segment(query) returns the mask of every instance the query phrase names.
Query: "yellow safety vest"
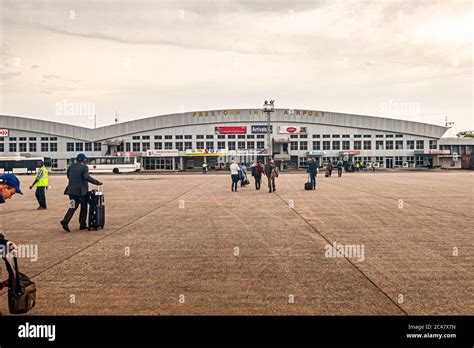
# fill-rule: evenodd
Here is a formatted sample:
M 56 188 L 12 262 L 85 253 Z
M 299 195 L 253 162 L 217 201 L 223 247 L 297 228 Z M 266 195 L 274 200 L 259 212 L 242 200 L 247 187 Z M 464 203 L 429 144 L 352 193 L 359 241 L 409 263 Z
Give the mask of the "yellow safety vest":
M 41 170 L 42 172 L 42 176 L 38 181 L 36 184 L 36 186 L 41 187 L 47 187 L 48 185 L 48 171 L 44 165 L 43 167 L 39 168 L 38 169 L 37 173 L 38 175 Z

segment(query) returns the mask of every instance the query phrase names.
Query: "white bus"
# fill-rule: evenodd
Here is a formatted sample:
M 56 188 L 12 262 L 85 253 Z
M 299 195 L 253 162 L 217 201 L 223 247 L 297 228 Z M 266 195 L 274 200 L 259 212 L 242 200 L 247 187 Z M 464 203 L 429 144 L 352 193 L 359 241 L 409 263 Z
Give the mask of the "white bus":
M 36 170 L 38 167 L 38 161 L 42 160 L 49 172 L 51 169 L 51 158 L 47 157 L 32 157 L 16 156 L 14 157 L 0 157 L 0 174 L 6 173 L 21 174 L 35 174 Z
M 141 170 L 141 164 L 136 156 L 95 156 L 91 157 L 87 157 L 86 162 L 88 166 L 90 173 L 109 173 L 118 174 L 122 173 L 135 172 Z M 77 159 L 71 159 L 69 164 L 73 163 Z

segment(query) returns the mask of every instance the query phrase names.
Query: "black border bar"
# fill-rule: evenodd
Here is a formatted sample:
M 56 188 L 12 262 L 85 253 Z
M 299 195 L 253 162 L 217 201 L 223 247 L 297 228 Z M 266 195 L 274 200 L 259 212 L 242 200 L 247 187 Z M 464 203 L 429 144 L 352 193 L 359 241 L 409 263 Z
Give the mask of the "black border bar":
M 38 346 L 74 344 L 115 344 L 141 345 L 146 343 L 153 344 L 224 344 L 228 343 L 245 344 L 314 344 L 339 345 L 376 344 L 430 346 L 440 345 L 473 347 L 474 339 L 474 316 L 374 316 L 367 317 L 357 316 L 281 316 L 275 317 L 263 316 L 257 317 L 235 316 L 138 316 L 134 317 L 124 316 L 5 316 L 0 318 L 0 343 L 2 348 L 21 344 Z M 18 338 L 19 326 L 27 324 L 31 325 L 55 325 L 55 340 L 51 342 L 46 338 Z M 455 338 L 435 338 L 428 335 L 439 334 L 455 334 Z M 429 334 L 422 338 L 408 338 L 407 334 Z

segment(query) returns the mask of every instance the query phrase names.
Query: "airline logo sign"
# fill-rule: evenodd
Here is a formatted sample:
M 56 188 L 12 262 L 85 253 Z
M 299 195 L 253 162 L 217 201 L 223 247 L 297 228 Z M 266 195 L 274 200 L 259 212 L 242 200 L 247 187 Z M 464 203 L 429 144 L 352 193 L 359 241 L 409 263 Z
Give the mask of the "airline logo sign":
M 247 132 L 247 127 L 245 126 L 219 126 L 215 127 L 215 133 L 218 134 L 246 134 Z
M 252 125 L 251 128 L 251 133 L 254 134 L 267 134 L 267 129 L 268 129 L 267 125 Z M 271 124 L 270 126 L 270 133 L 274 132 L 273 131 L 273 128 Z
M 279 126 L 279 133 L 282 134 L 301 134 L 299 133 L 306 134 L 307 132 L 307 127 L 303 127 L 287 126 Z
M 7 129 L 0 129 L 0 137 L 8 137 L 9 135 L 9 130 Z

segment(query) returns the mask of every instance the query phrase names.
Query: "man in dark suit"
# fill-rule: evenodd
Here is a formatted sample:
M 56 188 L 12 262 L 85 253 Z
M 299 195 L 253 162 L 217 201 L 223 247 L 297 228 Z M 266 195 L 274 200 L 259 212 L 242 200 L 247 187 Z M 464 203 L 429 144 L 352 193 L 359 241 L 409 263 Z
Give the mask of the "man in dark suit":
M 316 159 L 313 158 L 311 159 L 310 159 L 307 171 L 309 173 L 312 186 L 313 190 L 315 190 L 317 181 L 316 180 L 318 169 L 318 161 L 317 163 Z
M 69 182 L 64 192 L 64 194 L 69 196 L 70 200 L 70 206 L 62 221 L 60 221 L 63 229 L 68 232 L 70 231 L 68 225 L 79 205 L 81 206 L 79 218 L 80 230 L 87 229 L 86 217 L 87 219 L 87 204 L 88 182 L 98 185 L 102 185 L 101 182 L 91 177 L 87 166 L 85 163 L 86 157 L 83 153 L 77 155 L 77 161 L 68 168 L 67 175 Z

